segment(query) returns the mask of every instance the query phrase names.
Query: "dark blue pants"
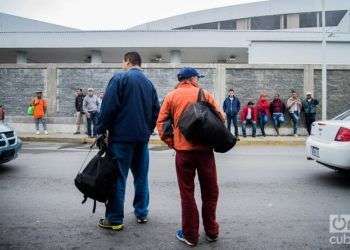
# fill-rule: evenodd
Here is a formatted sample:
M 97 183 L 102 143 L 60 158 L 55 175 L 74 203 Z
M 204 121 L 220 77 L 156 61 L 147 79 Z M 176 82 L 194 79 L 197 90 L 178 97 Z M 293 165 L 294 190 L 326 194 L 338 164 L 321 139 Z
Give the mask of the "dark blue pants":
M 119 172 L 116 184 L 116 191 L 113 199 L 107 203 L 105 216 L 111 223 L 122 224 L 124 217 L 124 204 L 126 184 L 129 168 L 133 174 L 135 194 L 133 204 L 134 208 L 134 212 L 137 218 L 144 218 L 148 216 L 149 196 L 148 177 L 149 159 L 148 143 L 112 143 L 110 146 L 110 151 L 119 166 L 116 166 L 116 171 Z
M 90 136 L 96 136 L 96 126 L 98 122 L 98 112 L 96 111 L 92 111 L 87 113 L 91 114 L 90 115 L 89 119 L 88 117 L 87 120 L 87 134 Z M 93 129 L 91 129 L 91 126 L 93 126 Z
M 227 125 L 229 130 L 231 131 L 231 124 L 233 124 L 235 131 L 235 136 L 238 136 L 238 129 L 237 114 L 227 114 Z
M 300 121 L 300 113 L 298 111 L 294 111 L 296 112 L 290 113 L 290 115 L 292 120 L 293 126 L 293 132 L 295 136 L 297 133 L 298 126 Z
M 259 114 L 259 126 L 261 130 L 262 135 L 264 136 L 266 135 L 265 132 L 265 126 L 268 122 L 268 118 L 267 114 Z

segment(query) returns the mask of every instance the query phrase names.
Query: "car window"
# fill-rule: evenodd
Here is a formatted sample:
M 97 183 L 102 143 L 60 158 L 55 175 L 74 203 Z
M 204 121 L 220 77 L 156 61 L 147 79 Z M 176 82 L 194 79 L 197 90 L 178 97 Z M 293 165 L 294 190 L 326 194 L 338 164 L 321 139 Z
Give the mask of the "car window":
M 337 120 L 350 121 L 350 110 L 347 111 L 340 115 L 334 118 L 333 120 Z

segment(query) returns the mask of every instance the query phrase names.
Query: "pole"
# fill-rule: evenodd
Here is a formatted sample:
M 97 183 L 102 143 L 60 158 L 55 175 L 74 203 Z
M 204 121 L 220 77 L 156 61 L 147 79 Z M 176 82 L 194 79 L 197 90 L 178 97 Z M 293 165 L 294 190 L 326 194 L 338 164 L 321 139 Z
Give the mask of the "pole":
M 326 120 L 327 118 L 327 73 L 326 54 L 326 27 L 325 8 L 325 0 L 322 0 L 322 120 Z

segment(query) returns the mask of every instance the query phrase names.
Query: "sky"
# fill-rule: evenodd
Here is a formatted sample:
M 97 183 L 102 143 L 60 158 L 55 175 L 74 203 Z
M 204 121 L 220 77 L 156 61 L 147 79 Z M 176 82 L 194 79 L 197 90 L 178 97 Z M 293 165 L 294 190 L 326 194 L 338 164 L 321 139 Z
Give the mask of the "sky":
M 120 30 L 129 28 L 139 24 L 193 11 L 201 10 L 244 3 L 262 1 L 260 0 L 175 0 L 171 1 L 161 0 L 89 0 L 0 0 L 0 12 L 11 14 L 42 21 L 84 30 Z

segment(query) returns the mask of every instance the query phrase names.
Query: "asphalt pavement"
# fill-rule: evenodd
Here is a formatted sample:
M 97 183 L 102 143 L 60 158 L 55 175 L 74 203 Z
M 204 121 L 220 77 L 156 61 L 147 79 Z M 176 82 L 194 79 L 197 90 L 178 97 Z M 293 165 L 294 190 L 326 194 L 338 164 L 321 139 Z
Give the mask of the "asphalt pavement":
M 174 165 L 174 152 L 158 146 L 151 149 L 150 181 L 151 197 L 149 223 L 145 225 L 138 225 L 133 214 L 132 205 L 132 176 L 129 177 L 125 208 L 125 229 L 121 232 L 113 232 L 97 228 L 98 219 L 104 216 L 104 204 L 98 204 L 96 214 L 92 214 L 92 202 L 82 205 L 82 196 L 74 186 L 74 178 L 88 152 L 87 145 L 47 143 L 25 143 L 19 158 L 7 164 L 0 166 L 0 249 L 188 249 L 175 239 L 175 232 L 180 226 L 180 201 Z M 201 226 L 201 237 L 198 249 L 317 249 L 350 248 L 347 244 L 335 245 L 330 244 L 329 222 L 329 215 L 334 214 L 350 214 L 350 176 L 318 165 L 305 159 L 303 146 L 238 146 L 227 154 L 216 154 L 220 193 L 217 216 L 220 227 L 220 238 L 218 242 L 209 244 L 204 241 L 204 232 Z M 200 193 L 197 187 L 197 202 L 200 207 Z

